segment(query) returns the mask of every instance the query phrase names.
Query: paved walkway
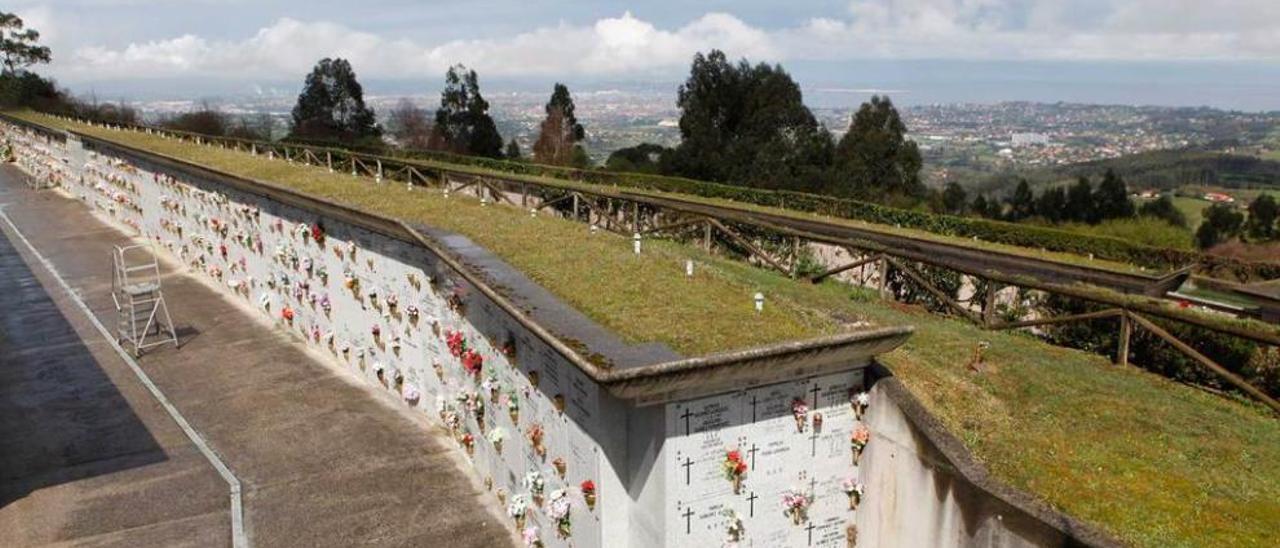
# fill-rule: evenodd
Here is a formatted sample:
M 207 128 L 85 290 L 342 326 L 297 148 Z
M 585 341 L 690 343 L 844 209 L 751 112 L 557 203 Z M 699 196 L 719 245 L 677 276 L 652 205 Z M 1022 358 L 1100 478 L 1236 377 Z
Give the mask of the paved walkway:
M 243 484 L 244 527 L 252 546 L 503 546 L 512 544 L 493 497 L 470 481 L 444 433 L 311 358 L 299 344 L 193 278 L 166 272 L 165 292 L 182 340 L 182 348 L 163 347 L 142 357 L 140 366 Z M 224 546 L 232 543 L 228 486 L 55 281 L 31 255 L 5 222 L 0 221 L 0 419 L 0 545 L 60 544 L 119 546 L 171 545 Z M 109 248 L 127 237 L 95 219 L 84 206 L 48 191 L 32 191 L 20 183 L 10 165 L 0 168 L 0 203 L 11 220 L 106 325 L 111 323 Z

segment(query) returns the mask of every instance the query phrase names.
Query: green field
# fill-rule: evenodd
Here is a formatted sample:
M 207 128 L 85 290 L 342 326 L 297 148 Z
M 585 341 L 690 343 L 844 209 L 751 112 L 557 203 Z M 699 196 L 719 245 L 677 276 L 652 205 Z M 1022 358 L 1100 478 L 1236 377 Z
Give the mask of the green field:
M 1273 546 L 1280 517 L 1280 421 L 1260 406 L 1204 392 L 1131 367 L 1117 367 L 1097 355 L 1051 346 L 1024 334 L 987 331 L 913 307 L 877 301 L 870 292 L 834 282 L 812 285 L 670 241 L 649 241 L 643 256 L 633 255 L 628 239 L 604 233 L 591 236 L 580 224 L 497 205 L 485 207 L 469 198 L 385 185 L 312 167 L 155 136 L 75 125 L 75 129 L 108 140 L 323 197 L 369 211 L 457 231 L 478 242 L 586 314 L 631 341 L 660 341 L 691 354 L 813 336 L 837 331 L 854 322 L 917 326 L 917 333 L 902 347 L 881 359 L 998 478 L 1039 497 L 1048 504 L 1105 529 L 1127 543 L 1143 546 Z M 968 358 L 981 341 L 990 342 L 985 368 L 978 374 L 967 367 Z M 770 299 L 764 315 L 751 311 L 750 294 L 762 290 Z M 683 278 L 682 262 L 691 257 L 701 265 L 694 281 Z M 55 126 L 49 117 L 19 112 L 26 119 Z
M 1197 198 L 1178 196 L 1172 198 L 1174 204 L 1183 214 L 1186 218 L 1188 223 L 1188 227 L 1193 231 L 1198 228 L 1203 219 L 1203 211 L 1211 205 L 1209 201 Z

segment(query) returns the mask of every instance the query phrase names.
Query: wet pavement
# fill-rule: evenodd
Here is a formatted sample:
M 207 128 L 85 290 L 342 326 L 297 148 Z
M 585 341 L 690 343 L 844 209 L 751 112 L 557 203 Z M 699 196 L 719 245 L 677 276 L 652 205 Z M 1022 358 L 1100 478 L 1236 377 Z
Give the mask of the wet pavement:
M 454 449 L 445 432 L 399 406 L 389 394 L 375 394 L 344 373 L 323 364 L 292 339 L 195 278 L 166 271 L 163 288 L 179 332 L 182 348 L 158 347 L 138 361 L 145 372 L 243 484 L 244 527 L 252 546 L 507 546 L 513 544 L 494 497 L 469 478 L 461 453 Z M 0 544 L 7 546 L 47 545 L 140 546 L 230 546 L 229 487 L 47 271 L 35 261 L 6 223 L 0 222 L 0 456 Z M 84 206 L 55 192 L 28 190 L 9 165 L 0 167 L 0 205 L 13 222 L 104 323 L 112 323 L 109 249 L 129 238 L 94 218 Z

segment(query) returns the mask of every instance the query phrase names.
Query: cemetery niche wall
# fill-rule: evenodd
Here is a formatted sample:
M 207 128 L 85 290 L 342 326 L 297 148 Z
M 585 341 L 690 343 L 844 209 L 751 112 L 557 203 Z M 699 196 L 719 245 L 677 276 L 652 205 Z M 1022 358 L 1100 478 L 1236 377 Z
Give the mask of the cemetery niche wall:
M 861 539 L 868 546 L 895 537 L 880 514 L 860 518 L 877 497 L 900 498 L 899 488 L 867 467 L 862 454 L 878 442 L 868 424 L 868 369 L 876 355 L 897 347 L 911 334 L 907 327 L 879 327 L 822 339 L 685 359 L 665 348 L 648 355 L 664 358 L 646 362 L 621 341 L 582 338 L 593 353 L 632 352 L 611 368 L 587 362 L 537 323 L 546 313 L 573 318 L 552 323 L 559 329 L 604 330 L 566 307 L 535 286 L 508 296 L 489 289 L 485 274 L 511 280 L 523 276 L 513 271 L 471 273 L 449 251 L 477 252 L 459 237 L 411 227 L 314 198 L 74 133 L 60 140 L 33 129 L 0 123 L 24 171 L 37 174 L 220 288 L 365 382 L 443 426 L 504 511 L 514 534 L 528 546 L 854 546 L 862 523 L 875 535 Z M 491 257 L 473 256 L 467 265 L 501 263 Z

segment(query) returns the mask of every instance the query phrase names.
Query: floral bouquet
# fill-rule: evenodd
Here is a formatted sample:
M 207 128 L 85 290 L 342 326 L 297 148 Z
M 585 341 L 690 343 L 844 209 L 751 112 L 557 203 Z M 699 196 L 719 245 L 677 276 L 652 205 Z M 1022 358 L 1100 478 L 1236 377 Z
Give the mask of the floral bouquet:
M 865 391 L 861 391 L 854 396 L 851 400 L 851 403 L 856 417 L 860 420 L 862 419 L 869 404 L 869 393 Z
M 518 494 L 511 497 L 511 501 L 507 508 L 508 515 L 514 519 L 517 529 L 523 529 L 529 505 L 529 499 L 527 495 L 522 494 Z
M 496 427 L 487 434 L 487 438 L 493 445 L 497 452 L 501 453 L 502 449 L 502 444 L 505 438 L 505 431 L 500 427 Z
M 455 357 L 460 357 L 467 348 L 466 342 L 463 334 L 459 331 L 450 330 L 446 334 L 446 342 L 451 354 Z
M 794 525 L 799 525 L 808 519 L 807 511 L 813 500 L 812 496 L 797 490 L 788 490 L 782 494 L 782 502 L 784 510 L 784 514 L 791 517 Z
M 483 365 L 484 357 L 473 349 L 468 349 L 462 353 L 461 359 L 462 363 L 465 370 L 474 378 L 478 381 Z
M 571 501 L 564 489 L 558 489 L 551 493 L 547 509 L 548 517 L 555 521 L 557 526 L 557 534 L 560 539 L 568 538 L 571 534 Z
M 856 465 L 870 438 L 870 430 L 863 424 L 859 424 L 853 432 L 851 436 L 851 446 L 853 457 L 853 463 Z
M 726 519 L 726 537 L 725 541 L 727 546 L 736 546 L 742 539 L 745 533 L 745 528 L 742 517 L 737 511 L 730 509 L 726 509 L 722 512 Z
M 527 439 L 537 455 L 545 460 L 546 450 L 543 444 L 544 432 L 543 427 L 539 424 L 532 424 L 527 431 Z
M 594 510 L 597 498 L 596 486 L 592 480 L 588 479 L 583 481 L 580 486 L 584 500 L 589 510 Z
M 474 437 L 471 433 L 467 432 L 460 437 L 460 442 L 464 447 L 469 457 L 474 455 Z
M 534 503 L 541 506 L 545 487 L 545 480 L 539 471 L 535 470 L 527 473 L 522 481 L 525 489 L 529 491 Z
M 481 384 L 481 388 L 489 394 L 490 403 L 497 404 L 500 393 L 500 385 L 497 377 L 489 374 Z
M 861 500 L 864 490 L 864 485 L 852 478 L 850 478 L 843 481 L 841 486 L 843 491 L 849 498 L 849 510 L 856 510 Z
M 542 548 L 544 545 L 540 539 L 539 528 L 536 526 L 531 526 L 524 529 L 521 533 L 522 542 L 524 543 L 525 548 Z
M 795 398 L 791 405 L 792 412 L 795 420 L 798 432 L 802 433 L 805 431 L 805 427 L 808 421 L 809 407 L 803 399 L 799 398 Z
M 749 466 L 743 461 L 740 450 L 734 449 L 727 451 L 722 466 L 726 478 L 732 482 L 734 495 L 740 494 L 742 482 Z
M 520 408 L 519 397 L 514 389 L 509 389 L 506 399 L 508 412 L 510 419 L 513 424 L 518 424 L 519 420 Z

